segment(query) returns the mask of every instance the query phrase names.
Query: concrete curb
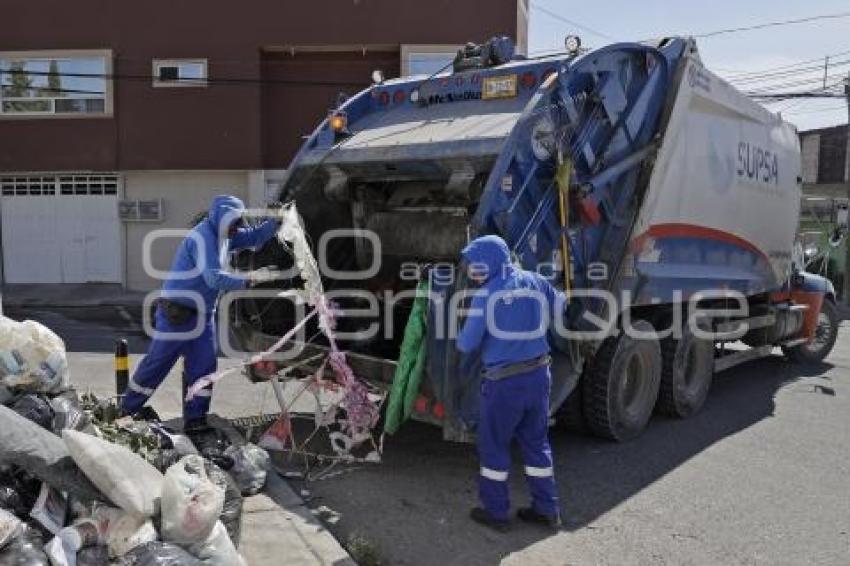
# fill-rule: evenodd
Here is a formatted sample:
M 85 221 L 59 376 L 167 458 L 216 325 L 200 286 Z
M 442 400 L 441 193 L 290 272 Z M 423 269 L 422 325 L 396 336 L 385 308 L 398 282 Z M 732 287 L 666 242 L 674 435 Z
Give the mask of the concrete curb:
M 136 302 L 100 301 L 57 302 L 47 301 L 43 302 L 39 301 L 23 300 L 19 301 L 11 300 L 7 300 L 4 296 L 3 301 L 3 306 L 8 309 L 22 309 L 26 308 L 39 310 L 60 309 L 95 308 L 104 307 L 110 307 L 130 309 L 140 308 L 140 303 Z
M 30 285 L 12 284 L 0 285 L 0 293 L 4 306 L 15 308 L 75 308 L 108 307 L 140 308 L 147 293 L 126 290 L 115 284 L 34 284 Z

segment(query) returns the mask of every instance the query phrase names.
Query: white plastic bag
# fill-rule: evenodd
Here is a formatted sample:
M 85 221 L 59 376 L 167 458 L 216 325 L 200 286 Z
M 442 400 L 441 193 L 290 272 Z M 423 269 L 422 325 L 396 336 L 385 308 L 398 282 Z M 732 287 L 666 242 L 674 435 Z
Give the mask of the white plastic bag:
M 55 392 L 70 385 L 66 351 L 64 343 L 55 333 L 39 323 L 30 320 L 19 322 L 0 316 L 0 375 L 4 384 L 11 388 L 43 392 Z
M 166 471 L 162 494 L 162 522 L 161 529 L 163 540 L 183 545 L 195 544 L 207 539 L 215 526 L 222 511 L 225 493 L 223 489 L 209 478 L 206 472 L 203 457 L 190 455 L 184 457 Z
M 97 524 L 92 519 L 86 519 L 71 526 L 61 529 L 56 535 L 45 547 L 45 551 L 51 562 L 52 566 L 76 566 L 78 551 L 84 547 L 97 545 L 101 541 Z
M 55 535 L 63 528 L 67 520 L 68 508 L 68 501 L 66 496 L 61 492 L 46 483 L 42 483 L 39 495 L 33 508 L 30 513 L 30 516 L 35 519 L 45 528 L 50 532 Z
M 4 548 L 9 543 L 23 533 L 23 524 L 17 517 L 0 507 L 0 549 Z
M 229 471 L 238 484 L 243 495 L 254 495 L 264 488 L 267 478 L 267 471 L 270 465 L 270 458 L 268 452 L 253 444 L 249 443 L 238 447 L 230 445 L 223 454 L 233 459 L 234 465 Z
M 71 456 L 77 465 L 95 485 L 114 503 L 129 513 L 139 516 L 148 517 L 158 514 L 164 476 L 153 466 L 126 448 L 78 431 L 67 429 L 62 432 L 62 437 Z
M 235 547 L 230 539 L 224 526 L 221 522 L 216 522 L 214 527 L 208 538 L 202 542 L 188 547 L 188 551 L 195 556 L 203 561 L 206 566 L 246 566 L 246 563 L 238 553 Z
M 107 543 L 110 558 L 118 558 L 125 555 L 131 550 L 145 543 L 157 540 L 157 533 L 152 521 L 148 518 L 126 513 L 122 513 L 110 521 L 106 535 L 106 545 Z

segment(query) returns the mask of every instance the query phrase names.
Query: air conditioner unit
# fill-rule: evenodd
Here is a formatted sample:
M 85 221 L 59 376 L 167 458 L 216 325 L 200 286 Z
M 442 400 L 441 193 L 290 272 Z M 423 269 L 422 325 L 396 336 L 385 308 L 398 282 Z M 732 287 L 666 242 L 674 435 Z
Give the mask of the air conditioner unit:
M 125 200 L 119 201 L 118 206 L 119 217 L 122 221 L 131 222 L 161 222 L 163 219 L 163 204 L 162 199 L 154 199 L 152 200 Z

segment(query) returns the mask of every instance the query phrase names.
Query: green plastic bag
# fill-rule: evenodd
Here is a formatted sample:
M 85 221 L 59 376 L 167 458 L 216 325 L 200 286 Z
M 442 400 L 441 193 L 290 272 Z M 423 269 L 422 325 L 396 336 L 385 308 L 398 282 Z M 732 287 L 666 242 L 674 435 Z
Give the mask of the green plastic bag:
M 388 434 L 394 434 L 405 420 L 409 418 L 420 388 L 427 357 L 427 321 L 429 286 L 428 281 L 424 280 L 419 283 L 411 312 L 406 325 L 397 366 L 388 403 L 384 429 Z

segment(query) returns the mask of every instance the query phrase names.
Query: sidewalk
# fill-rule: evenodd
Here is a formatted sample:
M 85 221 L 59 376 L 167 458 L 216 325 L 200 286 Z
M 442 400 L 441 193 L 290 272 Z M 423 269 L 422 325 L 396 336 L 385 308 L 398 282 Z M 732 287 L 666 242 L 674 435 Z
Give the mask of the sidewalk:
M 120 284 L 102 283 L 86 283 L 84 284 L 7 284 L 0 287 L 0 296 L 2 296 L 2 304 L 9 307 L 57 307 L 61 308 L 111 306 L 140 309 L 147 293 L 126 290 Z
M 240 552 L 251 566 L 271 565 L 302 566 L 357 566 L 354 561 L 337 541 L 312 514 L 300 498 L 285 481 L 274 472 L 270 472 L 264 493 L 245 499 L 243 510 L 243 533 Z

